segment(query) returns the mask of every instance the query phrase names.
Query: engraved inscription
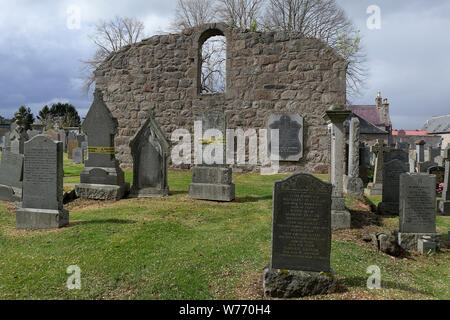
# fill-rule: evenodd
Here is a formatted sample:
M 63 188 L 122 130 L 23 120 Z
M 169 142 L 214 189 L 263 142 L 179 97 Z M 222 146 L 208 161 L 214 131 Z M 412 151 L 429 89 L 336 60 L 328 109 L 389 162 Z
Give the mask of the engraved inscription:
M 53 151 L 48 149 L 38 148 L 32 148 L 27 150 L 24 171 L 24 181 L 27 183 L 33 183 L 37 184 L 48 183 L 56 182 L 57 176 L 56 168 L 57 168 L 56 158 Z

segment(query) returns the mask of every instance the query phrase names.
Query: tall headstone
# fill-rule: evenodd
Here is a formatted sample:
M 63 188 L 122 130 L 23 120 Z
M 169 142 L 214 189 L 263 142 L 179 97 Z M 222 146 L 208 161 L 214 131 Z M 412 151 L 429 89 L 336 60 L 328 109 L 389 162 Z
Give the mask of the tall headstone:
M 383 185 L 382 202 L 378 206 L 378 213 L 386 215 L 399 215 L 399 195 L 400 189 L 399 183 L 401 174 L 409 172 L 409 166 L 407 163 L 397 159 L 394 159 L 384 164 L 383 171 Z
M 63 227 L 69 223 L 69 212 L 63 208 L 63 156 L 62 143 L 55 141 L 47 135 L 39 135 L 25 143 L 24 177 L 23 182 L 23 201 L 22 208 L 17 211 L 16 216 L 16 225 L 17 229 L 50 229 Z
M 416 141 L 416 161 L 419 163 L 421 163 L 425 161 L 425 141 L 423 140 L 420 140 Z
M 124 197 L 129 191 L 129 184 L 124 182 L 124 173 L 115 157 L 114 138 L 117 132 L 118 123 L 109 110 L 103 100 L 103 96 L 100 90 L 96 89 L 94 96 L 94 101 L 81 128 L 88 135 L 88 160 L 85 161 L 85 166 L 80 176 L 80 184 L 75 187 L 76 193 L 79 197 L 98 200 L 118 200 Z
M 22 154 L 18 154 L 5 150 L 2 153 L 2 159 L 0 165 L 0 200 L 7 201 L 21 201 L 22 194 L 23 168 L 24 157 Z
M 226 163 L 225 141 L 227 124 L 225 114 L 221 111 L 208 111 L 202 113 L 201 120 L 196 123 L 202 127 L 195 131 L 202 133 L 201 137 L 194 137 L 195 141 L 196 155 L 196 165 L 192 171 L 192 182 L 189 186 L 189 196 L 194 199 L 202 200 L 221 201 L 229 202 L 235 200 L 235 186 L 232 182 L 232 169 Z
M 299 161 L 303 156 L 303 127 L 304 129 L 303 118 L 298 114 L 271 114 L 268 119 L 268 150 L 271 155 L 271 136 L 272 138 L 271 130 L 279 130 L 279 161 Z
M 450 148 L 446 148 L 443 152 L 442 156 L 445 162 L 444 184 L 444 186 L 442 194 L 442 200 L 439 201 L 439 211 L 445 216 L 450 216 L 450 185 L 449 187 L 450 179 Z
M 375 145 L 371 147 L 370 151 L 376 155 L 375 166 L 373 177 L 373 182 L 368 184 L 367 188 L 365 190 L 365 194 L 370 195 L 381 195 L 383 186 L 383 171 L 384 157 L 384 153 L 389 151 L 391 148 L 384 146 L 384 141 L 380 138 Z
M 346 229 L 351 227 L 351 216 L 345 205 L 345 199 L 343 193 L 344 156 L 345 136 L 344 123 L 351 113 L 345 106 L 333 106 L 324 114 L 323 118 L 331 122 L 331 164 L 330 169 L 331 172 L 330 179 L 333 186 L 332 205 L 331 218 L 331 225 L 332 229 Z
M 276 181 L 274 185 L 273 200 L 271 262 L 269 267 L 264 270 L 264 291 L 266 296 L 282 298 L 298 297 L 317 294 L 331 293 L 336 283 L 333 276 L 330 276 L 331 230 L 331 209 L 332 185 L 308 174 L 295 174 L 283 180 Z
M 359 169 L 360 177 L 362 180 L 364 185 L 367 185 L 369 181 L 368 178 L 368 171 L 371 167 L 370 160 L 370 148 L 366 147 L 364 143 L 360 143 L 360 167 Z
M 133 185 L 130 193 L 130 197 L 139 197 L 146 198 L 166 196 L 169 194 L 168 177 L 168 158 L 170 157 L 171 143 L 166 137 L 161 129 L 154 119 L 151 113 L 148 119 L 139 131 L 133 138 L 130 143 L 131 154 L 133 158 Z
M 400 210 L 399 225 L 398 242 L 401 247 L 408 250 L 417 249 L 418 240 L 424 236 L 431 237 L 434 241 L 439 242 L 440 234 L 436 233 L 436 197 L 435 190 L 436 178 L 434 175 L 405 173 L 400 175 Z
M 360 123 L 359 118 L 355 117 L 350 120 L 349 139 L 348 168 L 348 175 L 344 175 L 344 192 L 351 195 L 363 196 L 363 188 L 364 188 L 362 179 L 360 177 L 359 167 L 360 161 L 359 155 L 360 137 Z

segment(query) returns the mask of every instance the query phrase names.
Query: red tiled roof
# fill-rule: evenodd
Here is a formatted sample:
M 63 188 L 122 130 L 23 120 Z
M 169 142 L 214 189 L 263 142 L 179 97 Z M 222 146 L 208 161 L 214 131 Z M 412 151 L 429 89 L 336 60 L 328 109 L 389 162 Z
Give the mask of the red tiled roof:
M 350 111 L 374 125 L 386 125 L 381 120 L 380 114 L 379 114 L 378 110 L 375 105 L 354 105 L 347 107 Z
M 397 136 L 399 132 L 400 131 L 404 131 L 406 136 L 428 136 L 428 135 L 427 131 L 419 130 L 392 130 L 392 134 L 393 136 Z

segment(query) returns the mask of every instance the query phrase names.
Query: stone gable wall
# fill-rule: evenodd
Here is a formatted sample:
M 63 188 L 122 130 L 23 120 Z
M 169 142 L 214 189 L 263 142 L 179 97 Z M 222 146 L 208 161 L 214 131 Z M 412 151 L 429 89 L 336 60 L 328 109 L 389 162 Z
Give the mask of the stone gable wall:
M 322 117 L 329 105 L 346 103 L 346 62 L 335 54 L 331 48 L 319 40 L 304 38 L 295 33 L 271 32 L 246 32 L 220 24 L 208 24 L 176 34 L 154 36 L 135 45 L 126 47 L 110 57 L 95 72 L 96 87 L 103 91 L 105 102 L 119 122 L 119 130 L 116 140 L 116 155 L 124 168 L 133 166 L 128 144 L 132 137 L 146 121 L 149 109 L 154 111 L 156 120 L 169 139 L 175 129 L 184 128 L 193 133 L 194 122 L 203 110 L 222 110 L 227 114 L 229 128 L 256 129 L 266 129 L 268 115 L 279 112 L 298 113 L 304 118 L 304 157 L 298 162 L 281 162 L 282 171 L 323 172 L 327 168 L 329 160 L 329 140 L 326 123 Z M 226 90 L 225 94 L 203 95 L 199 94 L 199 57 L 202 41 L 219 32 L 227 37 L 227 71 Z M 245 166 L 245 170 L 255 170 L 254 166 Z

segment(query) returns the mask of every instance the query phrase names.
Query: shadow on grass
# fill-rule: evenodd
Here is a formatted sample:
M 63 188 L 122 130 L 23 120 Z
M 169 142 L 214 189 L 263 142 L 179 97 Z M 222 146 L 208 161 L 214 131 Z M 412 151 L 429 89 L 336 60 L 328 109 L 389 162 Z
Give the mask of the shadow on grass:
M 240 197 L 236 197 L 236 200 L 234 200 L 238 203 L 242 203 L 255 202 L 272 199 L 272 195 L 268 195 L 266 196 L 256 197 L 252 196 Z
M 71 227 L 79 225 L 98 224 L 133 224 L 137 223 L 137 222 L 133 220 L 115 219 L 103 219 L 101 220 L 79 221 L 71 222 L 69 223 L 69 227 Z
M 366 226 L 382 226 L 382 222 L 381 217 L 371 212 L 355 210 L 350 210 L 349 208 L 349 211 L 351 215 L 351 229 L 360 229 L 365 227 Z
M 410 292 L 416 294 L 421 294 L 425 295 L 432 296 L 432 294 L 428 292 L 421 290 L 416 289 L 404 284 L 399 283 L 391 281 L 388 281 L 381 279 L 381 288 L 384 289 L 397 289 L 403 291 Z M 358 288 L 366 288 L 367 281 L 367 277 L 345 277 L 344 282 L 347 287 Z
M 174 191 L 170 190 L 169 192 L 169 196 L 178 195 L 187 195 L 188 193 L 188 191 L 186 190 L 180 190 Z

